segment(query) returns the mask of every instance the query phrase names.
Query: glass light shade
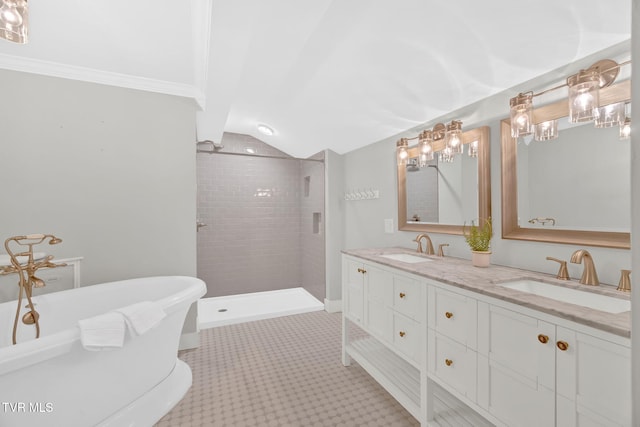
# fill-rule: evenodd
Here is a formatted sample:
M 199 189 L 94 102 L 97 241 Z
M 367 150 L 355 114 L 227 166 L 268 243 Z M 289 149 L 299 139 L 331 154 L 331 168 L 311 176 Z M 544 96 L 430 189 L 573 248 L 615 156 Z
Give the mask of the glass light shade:
M 420 134 L 419 141 L 419 162 L 421 167 L 425 166 L 427 162 L 433 160 L 434 156 L 433 148 L 431 144 L 432 138 L 431 131 L 425 130 Z
M 446 147 L 441 151 L 439 153 L 439 157 L 438 155 L 439 162 L 453 163 L 454 159 L 454 155 L 450 147 Z
M 589 121 L 594 119 L 596 110 L 599 105 L 599 92 L 600 84 L 598 70 L 581 70 L 578 74 L 571 76 L 566 80 L 569 88 L 569 122 L 573 123 Z
M 558 120 L 552 120 L 536 124 L 534 130 L 534 137 L 536 141 L 545 141 L 554 139 L 558 138 Z
M 0 38 L 20 44 L 25 44 L 28 40 L 28 9 L 26 0 L 0 0 Z
M 408 140 L 405 138 L 401 138 L 397 143 L 396 155 L 397 159 L 397 163 L 399 166 L 406 165 L 408 161 L 409 156 L 408 149 Z
M 468 144 L 468 153 L 469 157 L 478 157 L 478 144 L 479 144 L 478 140 L 475 140 Z
M 532 100 L 533 94 L 531 92 L 517 94 L 519 95 L 510 99 L 510 107 L 511 133 L 513 138 L 517 138 L 521 136 L 532 134 L 533 110 Z
M 625 105 L 622 101 L 621 103 L 611 104 L 602 107 L 596 108 L 595 121 L 595 128 L 606 128 L 622 124 L 625 118 Z
M 453 120 L 449 125 L 448 123 L 445 138 L 445 143 L 446 147 L 450 149 L 451 155 L 462 154 L 463 152 L 462 132 L 461 128 L 462 122 Z
M 620 126 L 620 139 L 623 140 L 628 139 L 630 138 L 631 128 L 631 119 L 628 117 L 626 117 L 623 122 Z

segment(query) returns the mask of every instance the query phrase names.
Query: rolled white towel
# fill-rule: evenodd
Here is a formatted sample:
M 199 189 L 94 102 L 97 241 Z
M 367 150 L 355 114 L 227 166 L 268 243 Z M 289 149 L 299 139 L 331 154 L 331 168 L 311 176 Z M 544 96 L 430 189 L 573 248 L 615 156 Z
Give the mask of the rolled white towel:
M 140 302 L 115 310 L 123 315 L 129 328 L 133 336 L 138 335 L 142 335 L 159 323 L 167 315 L 158 303 L 149 301 Z
M 95 351 L 111 350 L 123 347 L 125 332 L 125 321 L 122 313 L 113 312 L 109 312 L 104 314 L 78 321 L 80 332 L 81 343 L 86 350 Z

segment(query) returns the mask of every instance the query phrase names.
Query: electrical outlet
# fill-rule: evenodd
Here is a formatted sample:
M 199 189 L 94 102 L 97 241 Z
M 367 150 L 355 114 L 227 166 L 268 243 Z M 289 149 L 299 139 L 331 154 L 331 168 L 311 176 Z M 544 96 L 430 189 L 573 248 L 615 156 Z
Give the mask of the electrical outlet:
M 385 219 L 384 221 L 385 233 L 389 234 L 393 234 L 394 232 L 394 230 L 393 219 Z

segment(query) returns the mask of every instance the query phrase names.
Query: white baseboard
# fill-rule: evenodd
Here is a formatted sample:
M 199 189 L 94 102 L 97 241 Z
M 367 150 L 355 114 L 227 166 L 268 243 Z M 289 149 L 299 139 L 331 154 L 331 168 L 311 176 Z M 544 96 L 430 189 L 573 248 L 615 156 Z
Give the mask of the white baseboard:
M 179 350 L 193 349 L 199 347 L 199 332 L 194 332 L 192 333 L 183 333 L 180 338 L 179 345 Z
M 329 300 L 325 298 L 324 301 L 325 311 L 329 313 L 335 313 L 342 312 L 342 300 Z

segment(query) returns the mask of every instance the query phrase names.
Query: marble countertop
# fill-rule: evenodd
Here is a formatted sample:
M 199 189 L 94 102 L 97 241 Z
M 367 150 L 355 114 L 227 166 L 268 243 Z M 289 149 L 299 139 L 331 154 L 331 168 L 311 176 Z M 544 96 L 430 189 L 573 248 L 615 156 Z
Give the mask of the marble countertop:
M 487 268 L 474 267 L 469 260 L 450 257 L 441 257 L 419 254 L 414 250 L 398 247 L 389 248 L 370 248 L 343 250 L 345 254 L 374 262 L 484 295 L 513 303 L 627 338 L 630 338 L 631 318 L 631 311 L 615 314 L 552 299 L 504 287 L 498 284 L 516 280 L 529 279 L 622 299 L 630 300 L 630 294 L 618 291 L 612 286 L 594 286 L 582 285 L 575 278 L 569 281 L 557 279 L 552 275 L 504 266 L 491 265 Z M 434 262 L 414 263 L 402 262 L 383 257 L 381 255 L 402 253 L 429 258 Z

